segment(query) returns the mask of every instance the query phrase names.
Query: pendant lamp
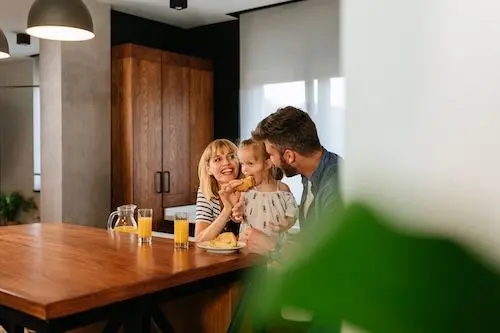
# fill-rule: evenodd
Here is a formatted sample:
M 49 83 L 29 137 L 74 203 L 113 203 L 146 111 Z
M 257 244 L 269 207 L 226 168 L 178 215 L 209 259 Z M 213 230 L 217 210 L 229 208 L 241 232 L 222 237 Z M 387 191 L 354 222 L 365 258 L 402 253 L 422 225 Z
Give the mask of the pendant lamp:
M 89 10 L 81 0 L 35 0 L 31 7 L 28 17 L 28 27 L 26 32 L 31 35 L 38 38 L 63 41 L 81 41 L 91 39 L 95 37 L 93 23 Z
M 10 57 L 9 48 L 8 42 L 6 37 L 1 28 L 0 31 L 0 59 L 5 59 Z

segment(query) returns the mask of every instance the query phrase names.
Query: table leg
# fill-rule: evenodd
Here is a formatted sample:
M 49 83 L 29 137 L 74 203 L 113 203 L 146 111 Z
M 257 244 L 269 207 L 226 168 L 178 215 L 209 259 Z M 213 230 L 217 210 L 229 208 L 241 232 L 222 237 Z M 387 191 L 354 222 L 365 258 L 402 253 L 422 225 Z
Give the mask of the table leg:
M 13 325 L 3 325 L 3 324 L 1 325 L 3 329 L 6 333 L 24 333 L 24 328 L 19 326 Z
M 149 333 L 151 330 L 151 317 L 149 316 L 143 316 L 141 322 L 141 326 L 142 332 L 147 333 Z
M 149 333 L 151 330 L 151 316 L 149 313 L 145 313 L 143 314 L 131 319 L 124 322 L 124 329 L 125 333 Z
M 174 329 L 173 328 L 170 323 L 165 317 L 158 306 L 159 305 L 154 305 L 152 308 L 151 315 L 154 323 L 158 329 L 161 333 L 175 333 Z
M 20 326 L 14 325 L 12 325 L 8 331 L 8 333 L 24 333 L 24 328 Z
M 0 320 L 0 325 L 6 333 L 24 333 L 24 328 L 20 326 L 12 324 L 6 321 L 2 320 Z
M 46 326 L 39 328 L 36 331 L 36 333 L 63 333 L 63 331 L 56 329 L 52 327 L 48 324 Z
M 147 333 L 142 331 L 141 321 L 140 318 L 135 317 L 137 318 L 128 319 L 128 320 L 124 322 L 124 332 L 127 333 Z
M 123 324 L 123 320 L 113 319 L 108 321 L 103 329 L 102 333 L 117 333 Z

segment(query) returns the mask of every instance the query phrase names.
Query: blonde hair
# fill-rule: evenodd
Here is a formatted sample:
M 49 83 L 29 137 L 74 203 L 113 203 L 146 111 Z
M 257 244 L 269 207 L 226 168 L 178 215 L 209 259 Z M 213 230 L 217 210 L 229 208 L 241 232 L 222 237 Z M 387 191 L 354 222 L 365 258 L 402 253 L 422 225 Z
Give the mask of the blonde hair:
M 232 142 L 226 139 L 216 139 L 207 145 L 200 159 L 198 169 L 198 174 L 200 185 L 200 189 L 204 196 L 209 200 L 213 198 L 218 196 L 219 187 L 218 183 L 215 178 L 211 175 L 209 175 L 207 168 L 211 159 L 222 152 L 227 153 L 232 153 L 236 154 L 237 150 L 237 146 Z
M 252 138 L 246 139 L 241 141 L 239 145 L 239 149 L 248 148 L 252 148 L 257 157 L 259 157 L 264 161 L 270 159 L 270 156 L 266 150 L 265 145 L 262 141 L 258 141 Z M 269 171 L 270 178 L 277 180 L 281 180 L 283 177 L 283 172 L 278 167 L 272 166 Z

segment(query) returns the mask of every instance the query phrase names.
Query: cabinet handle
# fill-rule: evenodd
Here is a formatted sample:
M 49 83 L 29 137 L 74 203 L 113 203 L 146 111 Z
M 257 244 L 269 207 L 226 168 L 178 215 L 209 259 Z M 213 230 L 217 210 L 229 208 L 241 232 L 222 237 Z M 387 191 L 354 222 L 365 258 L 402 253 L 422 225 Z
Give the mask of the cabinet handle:
M 167 175 L 167 181 L 165 185 L 165 177 L 163 177 L 163 182 L 162 186 L 163 190 L 163 193 L 170 193 L 170 173 L 169 171 L 165 171 L 164 173 L 163 171 L 163 175 Z
M 155 175 L 156 179 L 155 180 L 156 193 L 162 193 L 163 190 L 162 185 L 162 173 L 160 172 L 156 172 Z

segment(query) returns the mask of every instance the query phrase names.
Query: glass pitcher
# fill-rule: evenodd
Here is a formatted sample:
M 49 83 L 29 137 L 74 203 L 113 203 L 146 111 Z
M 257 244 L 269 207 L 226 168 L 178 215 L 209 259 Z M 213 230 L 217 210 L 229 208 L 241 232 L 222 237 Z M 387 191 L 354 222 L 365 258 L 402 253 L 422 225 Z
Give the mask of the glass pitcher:
M 137 232 L 137 224 L 134 218 L 134 213 L 137 206 L 133 204 L 126 205 L 118 206 L 117 211 L 112 212 L 109 216 L 107 225 L 107 229 L 117 231 L 124 232 L 133 233 Z M 118 217 L 115 223 L 113 223 L 115 217 Z

